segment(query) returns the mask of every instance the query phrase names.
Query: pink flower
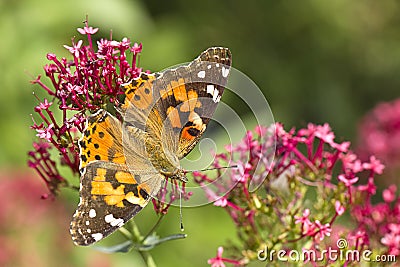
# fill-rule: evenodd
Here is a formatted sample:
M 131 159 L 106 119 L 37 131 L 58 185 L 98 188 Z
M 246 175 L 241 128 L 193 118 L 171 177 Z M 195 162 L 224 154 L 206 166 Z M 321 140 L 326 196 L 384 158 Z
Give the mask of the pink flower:
M 339 214 L 339 216 L 343 214 L 345 211 L 345 207 L 342 206 L 340 202 L 341 201 L 336 201 L 335 204 L 335 209 L 338 216 Z
M 82 29 L 83 28 L 77 28 L 77 31 L 82 34 L 95 34 L 98 30 L 98 28 L 95 28 L 86 26 Z
M 360 191 L 364 191 L 368 193 L 370 195 L 374 195 L 376 192 L 376 186 L 373 177 L 370 177 L 366 185 L 360 185 L 356 188 Z
M 77 59 L 79 56 L 79 54 L 81 49 L 80 49 L 83 43 L 83 41 L 81 40 L 79 40 L 78 43 L 73 43 L 73 44 L 72 48 L 71 46 L 63 45 L 66 49 L 70 51 L 70 53 L 74 55 Z
M 385 245 L 386 245 L 388 249 L 388 253 L 392 255 L 396 255 L 396 256 L 400 255 L 400 232 L 398 231 L 400 228 L 400 226 L 398 225 L 392 224 L 391 223 L 390 228 L 391 231 L 387 233 L 383 238 L 382 236 L 381 243 Z M 392 231 L 393 228 L 396 231 Z
M 363 165 L 361 161 L 357 157 L 357 155 L 352 152 L 349 152 L 345 154 L 341 154 L 340 157 L 342 160 L 343 164 L 343 168 L 347 174 L 348 173 L 350 172 L 353 173 L 357 173 L 363 171 Z
M 218 206 L 223 207 L 227 206 L 228 201 L 227 200 L 225 197 L 222 197 L 220 198 L 216 201 L 214 202 L 214 206 Z
M 363 230 L 358 230 L 354 233 L 349 233 L 348 235 L 348 239 L 351 240 L 355 240 L 355 248 L 357 249 L 369 244 L 369 238 L 367 233 Z
M 322 225 L 319 220 L 316 220 L 315 223 L 316 228 L 318 228 L 318 232 L 316 234 L 317 239 L 319 235 L 319 240 L 321 241 L 323 240 L 325 236 L 330 236 L 332 231 L 331 227 L 329 223 Z
M 391 223 L 388 225 L 388 229 L 395 234 L 400 235 L 400 223 L 396 224 L 395 223 Z
M 346 141 L 347 142 L 343 142 L 339 144 L 336 144 L 336 143 L 331 146 L 341 152 L 347 152 L 350 146 L 350 142 Z
M 378 160 L 377 160 L 375 156 L 371 156 L 369 160 L 371 161 L 368 163 L 364 163 L 363 165 L 364 169 L 368 169 L 377 174 L 382 174 L 383 170 L 386 167 Z
M 52 124 L 50 124 L 47 128 L 43 129 L 37 129 L 35 130 L 39 133 L 35 136 L 38 136 L 39 138 L 47 140 L 49 142 L 51 142 L 53 132 L 52 128 L 53 130 L 54 125 Z
M 52 104 L 52 102 L 49 103 L 47 99 L 44 99 L 44 101 L 39 103 L 40 104 L 36 107 L 35 108 L 34 110 L 37 112 L 39 112 L 43 110 L 48 110 L 49 108 Z
M 331 130 L 330 125 L 326 123 L 323 125 L 318 125 L 315 130 L 315 136 L 319 138 L 330 145 L 335 144 L 334 140 L 335 136 Z
M 214 258 L 209 259 L 207 263 L 211 265 L 211 267 L 225 267 L 225 265 L 222 256 L 223 251 L 223 247 L 219 247 L 217 252 L 217 256 Z
M 338 179 L 344 183 L 346 187 L 350 187 L 358 181 L 360 179 L 357 177 L 355 177 L 351 179 L 347 179 L 345 175 L 342 174 L 338 176 Z
M 295 220 L 295 224 L 309 222 L 309 219 L 308 218 L 310 214 L 310 210 L 309 209 L 305 209 L 302 216 L 297 216 L 297 215 L 293 217 L 297 220 Z
M 248 163 L 243 164 L 242 162 L 237 162 L 237 168 L 238 169 L 234 170 L 234 173 L 232 177 L 234 181 L 242 183 L 246 182 L 247 180 L 250 176 L 249 171 L 253 170 L 252 169 L 252 166 Z
M 309 219 L 310 211 L 309 209 L 305 209 L 302 216 L 294 216 L 295 220 L 295 224 L 301 223 L 302 225 L 302 233 L 305 235 L 311 236 L 314 235 L 315 226 Z
M 398 170 L 400 166 L 400 99 L 395 99 L 395 100 L 378 104 L 372 111 L 365 115 L 361 122 L 358 132 L 359 138 L 359 144 L 358 151 L 362 158 L 369 158 L 373 155 L 382 161 L 388 170 L 385 175 L 386 177 L 382 182 L 387 184 L 398 183 Z M 381 174 L 384 165 L 378 164 L 378 166 L 371 166 L 371 171 Z
M 135 54 L 141 53 L 142 51 L 142 44 L 140 43 L 141 44 L 134 43 L 134 44 L 130 49 L 131 52 Z
M 214 258 L 209 259 L 207 263 L 211 265 L 211 267 L 225 267 L 225 266 L 224 262 L 231 263 L 235 265 L 235 266 L 242 265 L 240 262 L 240 261 L 224 258 L 222 256 L 223 251 L 223 247 L 219 247 L 217 251 L 217 256 Z
M 396 185 L 392 185 L 388 187 L 390 188 L 384 190 L 382 194 L 383 198 L 385 202 L 390 203 L 394 201 L 396 197 L 396 193 L 397 189 Z

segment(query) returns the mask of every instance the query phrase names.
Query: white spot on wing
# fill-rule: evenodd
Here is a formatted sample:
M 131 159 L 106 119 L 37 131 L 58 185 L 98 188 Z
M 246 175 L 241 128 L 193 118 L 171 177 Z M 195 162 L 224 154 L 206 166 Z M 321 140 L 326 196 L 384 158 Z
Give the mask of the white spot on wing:
M 208 69 L 212 69 L 210 68 L 213 66 L 209 65 L 207 67 Z
M 104 217 L 106 218 L 104 218 L 107 223 L 110 223 L 111 226 L 117 226 L 119 227 L 123 225 L 124 221 L 122 218 L 115 218 L 114 219 L 113 214 L 109 214 Z
M 222 75 L 225 79 L 229 74 L 229 70 L 230 72 L 229 68 L 222 67 Z
M 114 220 L 113 214 L 109 214 L 105 216 L 105 220 L 108 224 L 109 223 Z
M 199 71 L 197 75 L 199 78 L 205 78 L 205 73 L 206 75 L 205 71 Z
M 87 225 L 89 225 L 89 221 L 88 220 L 84 223 Z
M 111 223 L 110 222 L 111 226 L 116 226 L 120 227 L 124 224 L 124 220 L 122 218 L 118 218 L 116 219 L 112 222 Z
M 87 231 L 87 233 L 91 233 L 91 229 L 88 228 Z
M 207 86 L 207 93 L 213 95 L 214 93 L 214 85 L 210 84 L 208 85 Z
M 214 87 L 214 85 L 210 84 L 208 85 L 207 86 L 207 93 L 211 95 L 212 95 L 213 99 L 214 102 L 217 103 L 220 101 L 221 97 L 219 94 L 219 90 Z
M 92 218 L 96 217 L 96 211 L 94 209 L 90 209 L 89 213 L 89 217 Z
M 94 233 L 96 234 L 92 234 L 92 237 L 96 240 L 94 241 L 98 241 L 102 239 L 103 238 L 103 234 L 99 233 Z

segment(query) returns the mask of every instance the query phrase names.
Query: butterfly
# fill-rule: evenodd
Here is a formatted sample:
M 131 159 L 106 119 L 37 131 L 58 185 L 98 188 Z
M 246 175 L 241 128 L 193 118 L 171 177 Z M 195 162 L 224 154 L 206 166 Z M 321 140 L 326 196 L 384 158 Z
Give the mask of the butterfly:
M 186 156 L 197 144 L 219 103 L 228 79 L 232 57 L 229 49 L 220 47 L 211 47 L 190 63 L 179 67 L 152 74 L 142 73 L 138 77 L 123 85 L 125 98 L 122 105 L 115 107 L 122 120 L 102 109 L 89 116 L 81 138 L 78 142 L 80 154 L 80 201 L 70 226 L 70 233 L 75 244 L 85 246 L 101 240 L 115 231 L 142 210 L 159 191 L 164 180 L 168 178 L 186 181 L 185 172 L 180 166 L 179 160 Z

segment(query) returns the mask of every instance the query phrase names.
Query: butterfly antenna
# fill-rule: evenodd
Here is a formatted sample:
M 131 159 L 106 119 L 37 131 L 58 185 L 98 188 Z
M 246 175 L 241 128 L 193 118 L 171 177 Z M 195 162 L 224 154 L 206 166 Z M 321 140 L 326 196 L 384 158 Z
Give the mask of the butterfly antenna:
M 182 183 L 181 186 L 179 189 L 179 204 L 180 220 L 180 228 L 183 233 L 184 229 L 183 221 L 182 206 Z
M 181 187 L 179 187 L 179 205 L 180 223 L 180 228 L 183 233 L 184 230 L 183 218 L 182 209 L 182 190 L 183 192 L 182 186 L 183 186 L 181 182 Z M 207 168 L 199 170 L 197 171 L 205 171 L 209 170 L 222 169 L 236 168 L 239 166 L 235 165 L 231 165 L 233 166 L 219 167 Z M 186 173 L 189 172 L 195 172 L 193 171 L 185 171 Z
M 197 171 L 205 171 L 212 170 L 225 169 L 236 168 L 239 166 L 237 165 L 230 165 L 232 166 L 219 167 L 205 168 L 206 169 L 196 170 Z M 193 171 L 187 171 L 190 172 L 195 172 Z

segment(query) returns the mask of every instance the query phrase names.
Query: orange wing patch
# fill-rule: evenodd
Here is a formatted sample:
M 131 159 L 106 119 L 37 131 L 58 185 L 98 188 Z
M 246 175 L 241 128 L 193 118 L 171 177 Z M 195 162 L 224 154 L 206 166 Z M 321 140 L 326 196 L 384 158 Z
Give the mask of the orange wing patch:
M 97 199 L 97 196 L 103 196 L 106 204 L 111 206 L 114 205 L 118 207 L 125 207 L 124 200 L 128 201 L 132 204 L 137 204 L 143 207 L 145 206 L 149 197 L 147 192 L 149 188 L 144 184 L 138 185 L 137 181 L 130 172 L 124 171 L 117 171 L 112 173 L 113 177 L 111 177 L 111 173 L 108 173 L 107 169 L 103 168 L 96 168 L 96 174 L 91 182 L 91 195 L 93 199 Z
M 80 152 L 80 170 L 86 167 L 89 162 L 101 160 L 124 164 L 125 162 L 125 156 L 123 155 L 121 126 L 119 121 L 111 116 L 105 110 L 100 110 L 100 111 L 90 116 L 88 119 L 87 125 L 79 142 Z
M 121 107 L 124 109 L 128 109 L 131 104 L 140 109 L 145 109 L 151 106 L 153 102 L 153 82 L 155 79 L 155 74 L 150 74 L 142 73 L 141 76 L 124 85 L 126 98 L 124 103 Z
M 173 81 L 169 86 L 171 88 L 167 88 L 167 90 L 173 90 L 173 94 L 176 101 L 182 102 L 187 100 L 187 93 L 185 85 L 184 80 L 183 78 L 179 78 L 177 82 Z
M 172 96 L 173 95 L 176 100 L 179 101 L 185 101 L 180 99 L 182 99 L 188 98 L 187 97 L 186 94 L 185 83 L 183 78 L 180 78 L 176 81 L 172 81 L 168 84 L 166 89 L 165 90 L 163 89 L 160 90 L 160 95 L 162 99 L 166 99 L 168 96 Z
M 183 112 L 187 112 L 194 111 L 195 108 L 197 108 L 201 107 L 201 103 L 198 99 L 198 94 L 195 90 L 191 89 L 189 91 L 186 87 L 184 78 L 179 78 L 178 81 L 171 81 L 167 86 L 166 90 L 160 90 L 160 94 L 162 99 L 166 99 L 169 96 L 173 96 L 174 100 L 179 103 L 179 102 L 183 102 L 180 106 L 180 111 Z
M 80 168 L 84 168 L 90 161 L 106 160 L 118 163 L 125 163 L 125 159 L 121 145 L 121 137 L 122 135 L 118 127 L 121 127 L 119 123 L 116 119 L 112 118 L 105 111 L 101 111 L 91 116 L 88 120 L 88 124 L 81 139 L 80 138 L 79 144 L 81 151 L 81 164 Z
M 180 109 L 181 112 L 193 112 L 195 108 L 199 108 L 201 107 L 201 103 L 202 102 L 198 101 L 198 93 L 193 90 L 189 90 L 186 95 L 187 97 L 183 103 L 181 104 Z
M 171 123 L 171 126 L 175 128 L 180 128 L 182 127 L 178 110 L 172 106 L 169 106 L 167 110 L 167 115 Z
M 206 127 L 202 120 L 197 113 L 193 112 L 191 112 L 189 116 L 189 121 L 183 129 L 182 128 L 181 135 L 181 143 L 186 143 L 186 142 L 190 143 L 193 141 L 200 135 L 205 131 Z
M 122 171 L 117 171 L 115 174 L 115 176 L 116 180 L 120 183 L 129 184 L 136 184 L 138 183 L 130 173 Z
M 142 207 L 143 207 L 147 204 L 148 198 L 148 186 L 144 184 L 137 186 L 138 194 L 136 196 L 134 192 L 129 192 L 125 195 L 125 199 L 129 202 L 133 204 L 136 204 Z

